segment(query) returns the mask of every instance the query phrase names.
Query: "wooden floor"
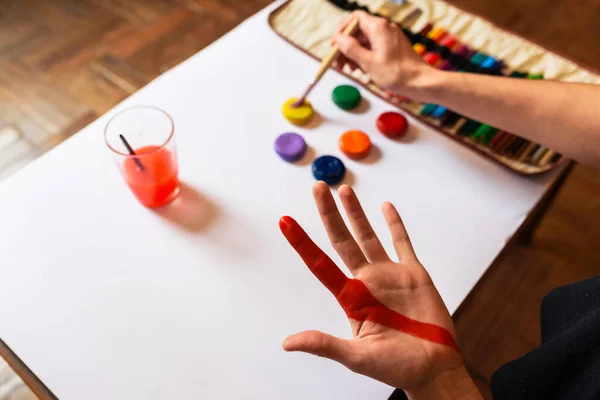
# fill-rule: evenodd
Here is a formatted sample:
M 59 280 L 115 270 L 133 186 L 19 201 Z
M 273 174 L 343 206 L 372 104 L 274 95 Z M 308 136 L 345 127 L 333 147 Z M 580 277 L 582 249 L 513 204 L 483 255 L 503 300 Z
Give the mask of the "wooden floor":
M 0 1 L 0 180 L 71 135 L 158 75 L 192 55 L 271 1 L 267 0 L 36 0 Z M 537 231 L 530 245 L 515 247 L 487 275 L 455 317 L 466 362 L 484 392 L 489 393 L 488 387 L 491 374 L 501 364 L 526 352 L 539 344 L 539 308 L 543 295 L 554 287 L 600 274 L 600 252 L 595 248 L 600 241 L 600 173 L 587 167 L 577 166 Z M 586 64 L 600 69 L 600 51 L 596 41 L 600 36 L 600 0 L 581 0 L 574 2 L 550 0 L 452 0 L 455 4 L 552 49 L 558 50 Z M 4 389 L 0 378 L 0 400 Z
M 270 0 L 34 0 L 0 1 L 0 179 L 7 176 L 25 164 L 73 134 L 157 76 L 194 54 L 231 29 L 244 19 L 268 4 Z

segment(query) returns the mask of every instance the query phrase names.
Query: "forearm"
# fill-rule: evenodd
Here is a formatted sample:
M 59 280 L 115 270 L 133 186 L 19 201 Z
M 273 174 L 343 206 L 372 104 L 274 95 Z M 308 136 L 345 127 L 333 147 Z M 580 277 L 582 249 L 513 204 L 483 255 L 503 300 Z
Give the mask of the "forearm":
M 445 400 L 483 400 L 483 397 L 473 381 L 465 367 L 461 366 L 460 368 L 440 374 L 434 381 L 416 390 L 410 391 L 406 391 L 407 397 L 411 400 L 424 400 L 428 399 Z
M 518 135 L 551 148 L 581 162 L 600 167 L 600 113 L 597 109 L 600 102 L 600 85 L 583 84 L 508 78 L 464 73 L 428 70 L 408 87 L 404 88 L 404 93 L 414 100 L 442 105 L 460 114 Z

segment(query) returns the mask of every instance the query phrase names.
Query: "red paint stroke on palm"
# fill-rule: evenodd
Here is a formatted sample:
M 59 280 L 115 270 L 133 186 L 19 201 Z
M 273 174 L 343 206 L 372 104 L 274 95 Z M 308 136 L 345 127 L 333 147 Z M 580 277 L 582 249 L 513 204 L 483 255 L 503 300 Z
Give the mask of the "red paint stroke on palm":
M 388 327 L 421 339 L 448 346 L 460 354 L 460 350 L 454 338 L 448 330 L 435 324 L 426 323 L 412 319 L 387 307 L 377 300 L 362 281 L 348 278 L 326 254 L 312 241 L 296 221 L 290 217 L 286 216 L 280 219 L 280 229 L 288 241 L 298 253 L 314 275 L 320 280 L 323 285 L 332 292 L 350 319 L 363 322 L 368 321 Z

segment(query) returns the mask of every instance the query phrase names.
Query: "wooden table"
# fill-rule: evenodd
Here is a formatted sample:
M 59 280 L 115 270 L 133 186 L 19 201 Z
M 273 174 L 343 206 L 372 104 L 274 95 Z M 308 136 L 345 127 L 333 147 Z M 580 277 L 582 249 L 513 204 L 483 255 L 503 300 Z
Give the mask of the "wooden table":
M 333 298 L 314 279 L 276 230 L 280 215 L 293 214 L 333 257 L 310 197 L 311 176 L 308 161 L 294 166 L 281 162 L 271 149 L 278 133 L 294 130 L 280 115 L 279 108 L 315 70 L 317 64 L 276 37 L 265 24 L 269 7 L 199 54 L 157 79 L 90 126 L 0 186 L 0 316 L 0 337 L 60 399 L 239 398 L 385 398 L 392 390 L 324 359 L 282 352 L 279 344 L 286 335 L 309 327 L 348 337 L 347 321 Z M 393 142 L 373 132 L 372 140 L 379 150 L 365 163 L 348 162 L 349 176 L 378 232 L 385 235 L 384 221 L 376 212 L 384 199 L 395 203 L 403 215 L 417 252 L 453 313 L 499 253 L 564 171 L 560 170 L 534 179 L 522 178 L 486 160 L 413 120 L 410 143 Z M 168 111 L 175 120 L 183 191 L 177 204 L 153 212 L 138 205 L 121 180 L 102 139 L 103 127 L 115 112 L 137 104 L 152 104 Z M 373 120 L 390 106 L 365 93 L 370 108 L 362 114 L 348 116 L 329 101 L 330 89 L 346 80 L 330 72 L 311 96 L 324 121 L 310 129 L 299 129 L 311 146 L 311 155 L 335 153 L 338 134 L 350 127 L 373 131 Z M 383 236 L 385 248 L 392 249 L 388 236 Z

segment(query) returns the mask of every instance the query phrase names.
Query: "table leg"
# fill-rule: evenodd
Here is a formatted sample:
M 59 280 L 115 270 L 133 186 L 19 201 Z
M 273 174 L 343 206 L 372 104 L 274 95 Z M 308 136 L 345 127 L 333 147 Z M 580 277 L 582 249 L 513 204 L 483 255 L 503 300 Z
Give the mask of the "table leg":
M 519 230 L 517 238 L 518 242 L 523 245 L 528 245 L 531 243 L 534 233 L 546 212 L 554 200 L 564 182 L 571 172 L 575 164 L 574 162 L 569 162 L 562 172 L 539 202 L 525 222 L 522 228 Z

